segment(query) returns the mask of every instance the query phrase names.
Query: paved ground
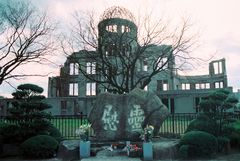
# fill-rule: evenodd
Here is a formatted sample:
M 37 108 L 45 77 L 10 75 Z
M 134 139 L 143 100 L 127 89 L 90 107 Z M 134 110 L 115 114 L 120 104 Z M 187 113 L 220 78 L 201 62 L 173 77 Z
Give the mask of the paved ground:
M 121 156 L 123 157 L 109 157 L 93 158 L 94 157 L 90 158 L 82 159 L 82 161 L 141 161 L 141 159 L 137 158 L 132 158 Z M 206 159 L 190 160 L 193 161 L 240 161 L 240 153 L 236 153 L 238 154 L 232 154 L 220 156 L 216 158 L 212 159 Z M 153 160 L 156 161 L 183 161 L 181 160 L 174 160 L 170 159 L 166 159 L 164 160 Z M 188 160 L 182 160 L 185 161 L 190 161 Z
M 33 160 L 22 159 L 16 158 L 0 158 L 0 161 L 62 161 L 62 160 L 57 158 L 47 159 Z
M 133 158 L 125 157 L 121 156 L 123 157 L 106 157 L 96 158 L 92 158 L 82 159 L 82 161 L 141 161 L 141 159 L 137 158 Z M 236 153 L 238 154 L 232 154 L 220 156 L 216 158 L 212 159 L 206 159 L 190 160 L 193 161 L 240 161 L 240 153 Z M 153 160 L 156 161 L 190 161 L 188 160 L 178 160 L 167 159 L 163 160 Z
M 126 156 L 116 156 L 112 157 L 103 157 L 89 158 L 83 159 L 80 161 L 141 161 L 141 159 L 137 158 L 130 158 Z
M 83 161 L 141 161 L 141 159 L 137 158 L 131 158 L 124 156 L 105 157 L 104 157 L 103 156 L 99 157 L 92 157 L 80 160 Z M 233 154 L 225 155 L 217 157 L 218 158 L 210 159 L 206 159 L 190 160 L 193 161 L 240 161 L 240 153 L 235 153 Z M 63 161 L 62 159 L 54 158 L 50 159 L 36 160 L 16 159 L 18 158 L 16 158 L 0 158 L 0 161 Z M 177 160 L 168 159 L 164 160 L 153 160 L 156 161 L 183 161 L 181 160 Z M 183 160 L 186 161 L 190 161 L 188 160 Z M 76 159 L 75 161 L 77 161 Z M 79 159 L 78 161 L 80 161 Z

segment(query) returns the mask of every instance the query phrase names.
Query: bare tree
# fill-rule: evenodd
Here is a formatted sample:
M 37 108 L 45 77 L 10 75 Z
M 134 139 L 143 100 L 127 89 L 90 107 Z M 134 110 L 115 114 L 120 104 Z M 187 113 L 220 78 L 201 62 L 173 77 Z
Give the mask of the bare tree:
M 50 23 L 46 13 L 41 13 L 39 12 L 25 1 L 9 1 L 5 3 L 7 4 L 2 3 L 0 9 L 0 20 L 1 18 L 0 27 L 0 85 L 5 81 L 11 78 L 17 78 L 26 76 L 30 76 L 30 74 L 16 74 L 14 71 L 21 66 L 30 63 L 43 63 L 46 59 L 44 57 L 53 51 L 53 45 L 51 37 L 55 27 Z M 36 73 L 35 76 L 40 75 Z
M 126 22 L 125 28 L 118 28 L 113 25 L 110 25 L 111 29 L 106 26 L 101 27 L 101 22 L 110 19 L 116 15 L 120 17 L 127 12 L 129 12 L 117 7 L 103 14 L 101 21 L 97 26 L 93 14 L 88 14 L 87 20 L 75 13 L 76 26 L 73 26 L 73 31 L 71 36 L 72 40 L 68 45 L 74 47 L 73 42 L 82 49 L 81 53 L 75 52 L 69 57 L 79 63 L 79 70 L 86 78 L 102 86 L 111 92 L 120 93 L 127 93 L 136 87 L 143 88 L 149 84 L 156 75 L 162 72 L 167 72 L 174 75 L 177 69 L 182 69 L 183 65 L 195 58 L 188 54 L 196 41 L 196 35 L 188 35 L 188 31 L 191 27 L 185 19 L 174 31 L 170 32 L 168 29 L 168 25 L 161 20 L 155 23 L 152 23 L 150 16 L 140 17 L 135 30 L 134 27 L 130 28 L 126 26 L 134 26 L 136 23 L 132 15 L 127 15 L 135 24 L 127 24 Z M 95 69 L 94 73 L 89 73 L 88 68 L 90 67 Z M 85 57 L 81 61 L 77 61 L 80 57 Z M 87 64 L 90 60 L 96 64 Z M 176 59 L 179 64 L 174 64 Z M 63 49 L 67 49 L 64 46 Z

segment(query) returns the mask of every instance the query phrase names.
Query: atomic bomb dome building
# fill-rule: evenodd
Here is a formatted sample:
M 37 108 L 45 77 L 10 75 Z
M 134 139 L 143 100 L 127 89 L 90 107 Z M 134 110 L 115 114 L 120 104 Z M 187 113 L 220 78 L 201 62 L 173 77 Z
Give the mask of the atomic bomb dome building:
M 68 56 L 63 67 L 61 67 L 59 76 L 49 78 L 48 87 L 48 102 L 53 106 L 52 111 L 53 114 L 66 114 L 68 115 L 77 114 L 81 112 L 88 114 L 95 99 L 98 94 L 106 91 L 115 93 L 116 89 L 106 82 L 102 85 L 99 81 L 104 81 L 107 76 L 112 75 L 116 75 L 116 82 L 119 83 L 124 79 L 124 74 L 117 76 L 118 71 L 122 68 L 121 59 L 129 60 L 133 57 L 139 45 L 137 38 L 137 27 L 135 23 L 135 19 L 131 12 L 130 12 L 124 8 L 116 7 L 114 6 L 106 10 L 101 17 L 98 26 L 98 48 L 94 51 L 82 50 L 78 52 L 75 52 Z M 217 60 L 210 62 L 209 67 L 209 74 L 194 76 L 187 76 L 179 75 L 175 67 L 175 59 L 171 50 L 171 46 L 167 45 L 162 45 L 160 46 L 152 44 L 152 48 L 146 50 L 142 57 L 139 58 L 135 66 L 136 70 L 131 74 L 134 76 L 133 81 L 139 77 L 151 72 L 152 59 L 149 59 L 150 56 L 161 54 L 165 51 L 160 63 L 164 64 L 162 70 L 152 78 L 149 84 L 144 87 L 144 89 L 157 94 L 162 101 L 168 108 L 171 113 L 194 113 L 198 112 L 198 104 L 202 97 L 206 96 L 210 91 L 221 88 L 228 88 L 227 76 L 225 63 L 225 59 Z M 98 62 L 104 60 L 116 63 L 116 69 L 103 66 Z M 105 72 L 99 72 L 99 67 L 106 69 Z M 118 51 L 115 50 L 121 48 L 121 56 Z M 91 78 L 97 78 L 98 81 L 95 81 Z M 140 83 L 138 87 L 139 87 L 143 84 Z

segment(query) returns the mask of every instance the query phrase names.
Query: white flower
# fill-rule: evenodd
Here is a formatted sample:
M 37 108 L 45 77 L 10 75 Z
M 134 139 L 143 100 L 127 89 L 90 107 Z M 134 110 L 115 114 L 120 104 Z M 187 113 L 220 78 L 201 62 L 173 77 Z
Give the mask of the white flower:
M 155 127 L 151 125 L 147 125 L 144 129 L 142 134 L 141 137 L 144 141 L 150 141 L 153 135 L 154 128 Z
M 91 125 L 92 124 L 83 124 L 85 125 L 81 125 L 78 130 L 77 128 L 75 132 L 77 136 L 78 135 L 80 138 L 80 139 L 84 139 L 87 140 L 88 138 L 89 133 Z

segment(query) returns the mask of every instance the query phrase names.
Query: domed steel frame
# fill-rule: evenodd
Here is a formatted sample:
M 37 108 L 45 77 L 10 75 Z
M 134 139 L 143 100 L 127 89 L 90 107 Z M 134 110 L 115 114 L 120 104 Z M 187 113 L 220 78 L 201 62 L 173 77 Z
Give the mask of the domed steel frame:
M 100 18 L 101 20 L 98 25 L 98 29 L 99 39 L 100 40 L 102 44 L 103 42 L 107 44 L 109 43 L 113 43 L 111 41 L 116 39 L 114 38 L 121 38 L 123 41 L 123 38 L 126 38 L 126 43 L 128 38 L 129 41 L 135 40 L 137 37 L 137 27 L 135 23 L 135 19 L 132 13 L 126 9 L 118 6 L 113 6 L 104 11 L 104 12 Z M 107 27 L 115 28 L 114 31 L 112 31 Z M 137 42 L 137 41 L 138 40 L 134 41 Z
M 135 18 L 131 12 L 125 8 L 117 6 L 113 6 L 111 7 L 106 10 L 105 10 L 100 19 L 100 21 L 108 19 L 117 18 L 126 19 L 130 21 L 135 22 Z

